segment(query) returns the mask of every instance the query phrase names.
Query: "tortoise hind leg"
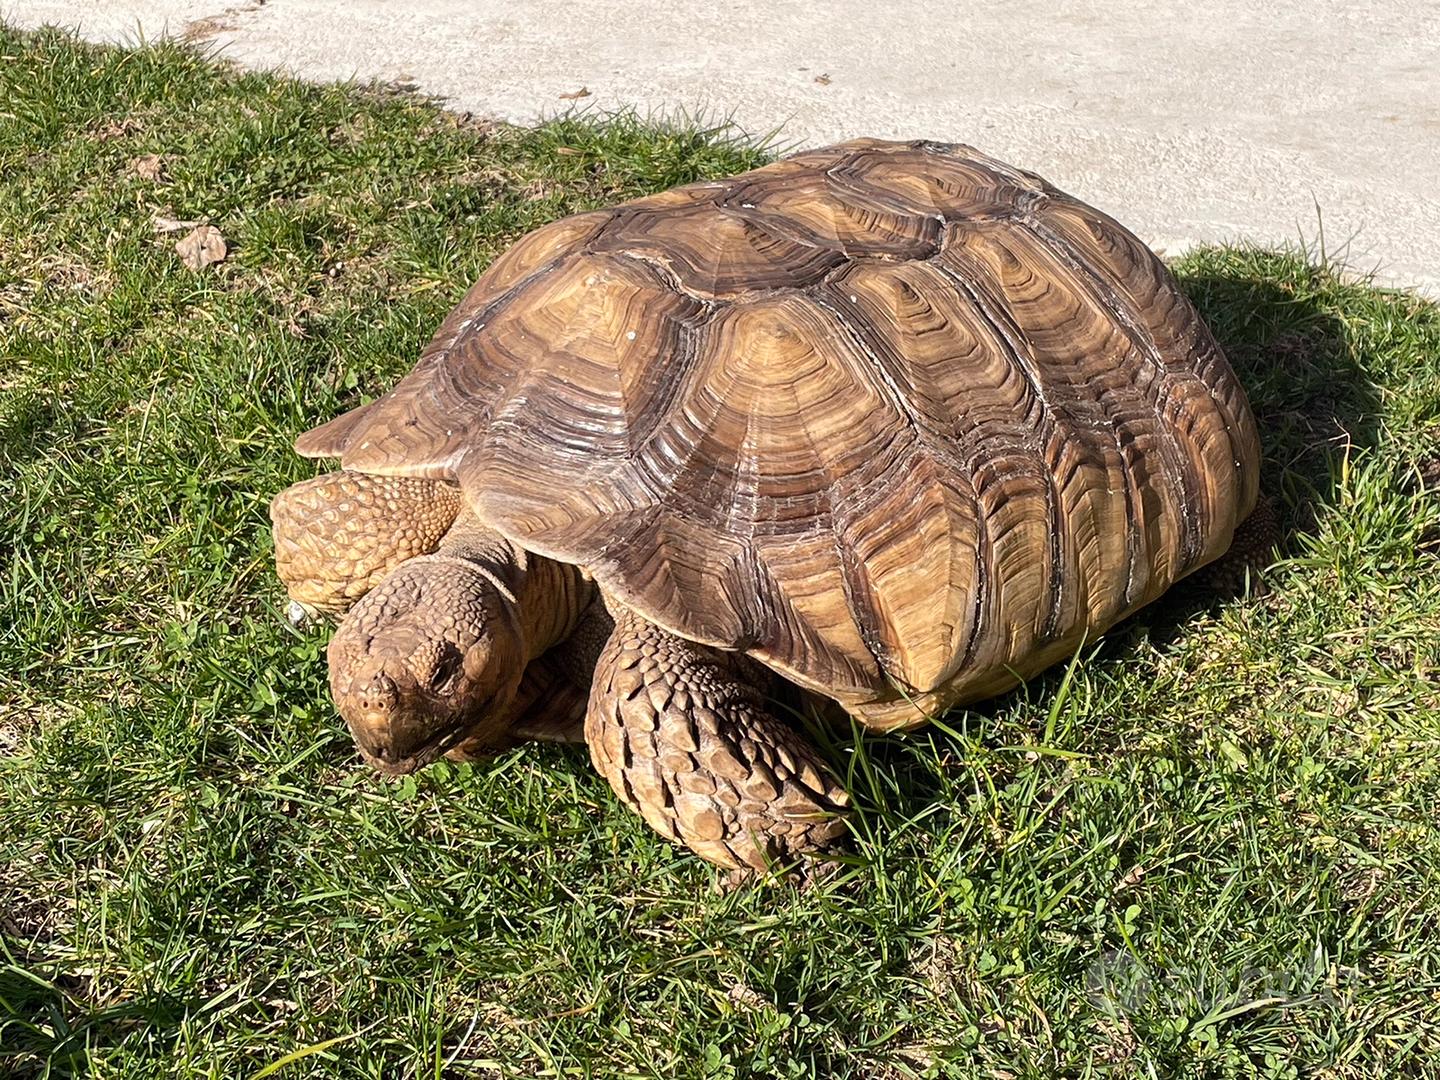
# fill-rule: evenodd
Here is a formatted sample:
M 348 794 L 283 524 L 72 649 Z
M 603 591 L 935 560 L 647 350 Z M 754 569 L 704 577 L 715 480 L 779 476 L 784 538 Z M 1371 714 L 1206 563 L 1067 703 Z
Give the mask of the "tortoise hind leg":
M 458 487 L 438 481 L 373 475 L 342 470 L 297 483 L 276 495 L 270 506 L 277 572 L 291 597 L 293 622 L 316 612 L 338 619 L 403 561 L 435 551 L 458 516 L 461 501 Z
M 833 848 L 844 834 L 848 796 L 805 739 L 769 711 L 764 694 L 774 676 L 743 657 L 689 643 L 624 610 L 616 610 L 615 627 L 599 656 L 585 724 L 592 761 L 622 799 L 664 837 L 681 842 L 714 864 L 737 870 L 765 871 Z
M 1282 538 L 1279 519 L 1269 498 L 1262 493 L 1250 515 L 1237 526 L 1230 549 L 1224 555 L 1197 571 L 1191 578 L 1195 584 L 1222 597 L 1238 597 L 1246 591 L 1247 583 L 1252 594 L 1262 595 L 1267 591 L 1261 574 L 1272 561 Z

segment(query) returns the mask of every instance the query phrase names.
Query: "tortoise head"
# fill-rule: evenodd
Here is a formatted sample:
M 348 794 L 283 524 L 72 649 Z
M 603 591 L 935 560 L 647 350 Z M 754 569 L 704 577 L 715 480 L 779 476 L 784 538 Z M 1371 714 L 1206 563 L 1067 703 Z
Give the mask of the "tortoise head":
M 395 774 L 411 772 L 430 763 L 463 742 L 468 753 L 505 745 L 509 714 L 525 665 L 524 642 L 514 602 L 480 568 L 465 560 L 444 556 L 422 556 L 405 563 L 353 607 L 331 640 L 328 651 L 332 694 L 365 760 L 380 771 Z

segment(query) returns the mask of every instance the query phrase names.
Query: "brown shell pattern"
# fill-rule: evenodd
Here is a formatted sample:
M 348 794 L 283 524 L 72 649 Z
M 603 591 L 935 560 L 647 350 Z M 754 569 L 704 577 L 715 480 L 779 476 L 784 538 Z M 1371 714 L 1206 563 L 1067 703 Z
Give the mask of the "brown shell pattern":
M 1062 657 L 1221 553 L 1257 496 L 1258 438 L 1245 397 L 1219 348 L 1157 257 L 1113 220 L 1042 181 L 965 146 L 861 140 L 806 153 L 728 180 L 700 183 L 547 225 L 497 259 L 449 318 L 412 373 L 388 395 L 300 438 L 301 453 L 340 457 L 351 470 L 457 479 L 483 519 L 530 550 L 586 566 L 606 588 L 648 618 L 695 641 L 748 652 L 805 686 L 830 694 L 876 726 L 909 726 L 930 708 L 991 695 Z

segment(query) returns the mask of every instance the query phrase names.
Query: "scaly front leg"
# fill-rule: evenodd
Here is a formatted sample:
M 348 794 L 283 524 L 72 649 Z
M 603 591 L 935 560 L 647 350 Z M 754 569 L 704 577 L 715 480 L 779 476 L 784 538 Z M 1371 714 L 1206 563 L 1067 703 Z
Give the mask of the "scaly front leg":
M 298 622 L 308 615 L 341 616 L 404 561 L 434 551 L 451 528 L 461 508 L 461 494 L 455 485 L 432 480 L 377 476 L 342 470 L 297 483 L 276 495 L 270 506 L 277 572 L 291 597 L 291 621 Z
M 683 843 L 707 860 L 727 868 L 763 871 L 831 850 L 843 836 L 848 797 L 837 779 L 800 734 L 773 715 L 765 699 L 775 676 L 745 657 L 692 644 L 615 605 L 615 627 L 599 656 L 585 727 L 592 760 L 620 797 L 662 835 Z

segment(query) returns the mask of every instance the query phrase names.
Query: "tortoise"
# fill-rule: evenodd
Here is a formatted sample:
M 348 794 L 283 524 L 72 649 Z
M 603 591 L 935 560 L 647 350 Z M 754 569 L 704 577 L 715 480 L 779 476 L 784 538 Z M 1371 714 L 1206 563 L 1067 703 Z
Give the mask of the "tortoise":
M 296 614 L 343 616 L 328 648 L 332 693 L 366 761 L 388 773 L 489 753 L 523 738 L 583 739 L 614 792 L 659 832 L 725 868 L 758 871 L 828 853 L 844 840 L 848 799 L 842 783 L 787 714 L 797 698 L 831 703 L 868 730 L 909 730 L 950 707 L 994 696 L 1061 659 L 1202 567 L 1259 568 L 1274 528 L 1258 489 L 1259 439 L 1247 400 L 1219 346 L 1159 259 L 1118 223 L 1032 174 L 958 144 L 856 140 L 790 157 L 729 179 L 702 182 L 556 221 L 528 234 L 491 264 L 443 324 L 410 373 L 388 393 L 300 436 L 301 456 L 339 459 L 341 469 L 285 489 L 271 504 L 277 565 Z

